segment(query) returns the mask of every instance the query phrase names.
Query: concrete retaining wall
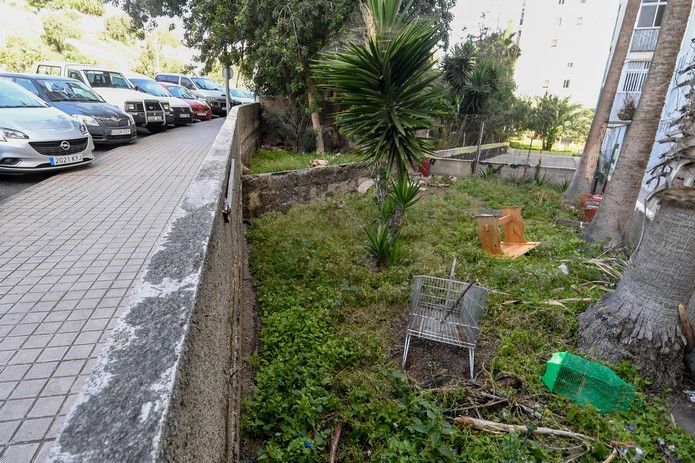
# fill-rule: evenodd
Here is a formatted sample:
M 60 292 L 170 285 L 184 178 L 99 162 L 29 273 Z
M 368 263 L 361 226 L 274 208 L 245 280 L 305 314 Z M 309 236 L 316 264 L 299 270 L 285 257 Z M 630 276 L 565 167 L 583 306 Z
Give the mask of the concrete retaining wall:
M 435 151 L 435 157 L 447 158 L 466 159 L 471 160 L 475 159 L 477 152 L 477 146 L 467 146 L 461 147 Z M 507 153 L 509 149 L 509 143 L 497 143 L 495 144 L 491 144 L 481 145 L 481 154 L 480 159 L 483 160 L 496 156 Z
M 239 403 L 238 382 L 231 373 L 240 364 L 240 328 L 251 315 L 243 310 L 242 273 L 247 264 L 244 248 L 241 191 L 241 163 L 246 164 L 256 148 L 258 121 L 258 103 L 234 107 L 177 209 L 114 331 L 110 341 L 66 421 L 51 455 L 53 462 L 126 462 L 191 461 L 220 462 L 233 460 L 236 454 Z M 229 223 L 222 212 L 226 201 L 228 205 Z
M 473 175 L 473 160 L 448 158 L 430 157 L 431 167 L 430 174 L 435 175 L 455 177 L 459 178 Z M 519 180 L 525 178 L 533 178 L 536 172 L 537 167 L 535 166 L 508 164 L 485 161 L 481 161 L 477 172 L 482 172 L 489 168 L 493 169 L 502 179 L 511 180 Z M 558 186 L 571 181 L 576 170 L 572 168 L 562 168 L 542 166 L 539 172 L 540 177 L 544 178 L 550 183 Z
M 338 191 L 356 191 L 359 184 L 369 176 L 369 172 L 364 168 L 356 164 L 343 164 L 345 165 L 319 167 L 290 171 L 243 176 L 244 217 L 248 219 L 256 217 L 265 212 L 272 211 L 286 212 L 293 204 L 304 203 L 320 197 L 324 197 Z

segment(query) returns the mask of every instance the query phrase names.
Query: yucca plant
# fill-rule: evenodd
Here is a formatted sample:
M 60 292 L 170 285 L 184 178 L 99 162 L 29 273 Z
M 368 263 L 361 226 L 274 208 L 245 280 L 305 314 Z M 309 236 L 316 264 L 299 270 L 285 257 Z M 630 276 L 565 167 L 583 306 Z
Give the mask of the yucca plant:
M 422 155 L 431 152 L 433 144 L 427 139 L 419 136 L 418 131 L 432 128 L 434 116 L 443 114 L 443 87 L 435 85 L 441 74 L 434 69 L 434 53 L 441 33 L 434 20 L 414 18 L 400 0 L 368 0 L 362 7 L 365 29 L 364 42 L 350 42 L 343 51 L 324 54 L 314 68 L 315 79 L 323 87 L 336 92 L 336 100 L 344 109 L 336 116 L 336 122 L 343 134 L 350 138 L 375 173 L 381 222 L 376 228 L 368 231 L 368 251 L 379 267 L 393 263 L 396 257 L 395 245 L 405 209 L 415 201 L 419 188 L 409 181 L 408 168 L 415 168 Z
M 431 128 L 433 119 L 442 109 L 442 89 L 433 85 L 440 75 L 434 68 L 434 52 L 440 37 L 435 20 L 412 18 L 400 0 L 368 0 L 362 8 L 366 31 L 363 43 L 350 42 L 343 51 L 324 54 L 314 68 L 315 76 L 320 85 L 336 92 L 336 99 L 345 109 L 337 115 L 336 122 L 344 134 L 352 140 L 367 162 L 375 168 L 380 195 L 383 201 L 387 183 L 392 174 L 406 175 L 408 167 L 415 167 L 422 154 L 431 151 L 430 141 L 418 136 L 417 131 Z
M 365 247 L 367 251 L 372 258 L 377 268 L 387 267 L 395 263 L 399 254 L 397 243 L 398 235 L 392 233 L 386 225 L 381 223 L 376 226 L 366 230 L 368 241 Z

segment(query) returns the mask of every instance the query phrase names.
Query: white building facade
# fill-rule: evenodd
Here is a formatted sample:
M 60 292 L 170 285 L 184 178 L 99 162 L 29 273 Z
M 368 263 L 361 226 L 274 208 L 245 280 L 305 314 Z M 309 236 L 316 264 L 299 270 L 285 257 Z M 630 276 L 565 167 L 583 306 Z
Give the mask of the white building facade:
M 607 132 L 602 145 L 598 176 L 597 191 L 601 192 L 605 185 L 606 175 L 612 172 L 630 126 L 631 118 L 634 108 L 639 102 L 661 27 L 668 27 L 661 22 L 668 0 L 642 0 L 638 17 L 633 29 L 633 34 L 629 50 L 623 68 L 617 94 L 612 105 Z M 649 166 L 644 178 L 641 193 L 636 206 L 640 212 L 652 213 L 649 207 L 645 207 L 645 198 L 655 185 L 646 183 L 651 177 L 650 168 L 658 162 L 660 155 L 669 150 L 669 144 L 659 142 L 664 139 L 667 130 L 683 105 L 685 98 L 685 88 L 676 88 L 680 80 L 678 76 L 679 70 L 695 61 L 695 18 L 691 9 L 688 25 L 683 38 L 675 69 L 662 110 L 661 119 L 650 156 Z
M 610 50 L 606 46 L 610 41 L 616 27 L 620 4 L 620 0 L 527 0 L 523 3 L 519 21 L 518 37 L 521 53 L 515 72 L 518 95 L 541 96 L 547 93 L 558 95 L 592 108 L 596 106 Z

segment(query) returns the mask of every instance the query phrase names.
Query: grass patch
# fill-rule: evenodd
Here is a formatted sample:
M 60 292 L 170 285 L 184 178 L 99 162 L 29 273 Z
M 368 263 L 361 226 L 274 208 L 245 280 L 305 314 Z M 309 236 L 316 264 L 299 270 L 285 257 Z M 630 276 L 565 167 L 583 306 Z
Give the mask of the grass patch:
M 690 462 L 695 454 L 695 441 L 671 424 L 665 404 L 646 400 L 642 393 L 629 412 L 602 415 L 547 392 L 540 380 L 545 362 L 554 351 L 574 350 L 578 315 L 588 303 L 564 299 L 596 299 L 604 293 L 599 283 L 608 277 L 586 260 L 601 255 L 600 247 L 585 243 L 572 228 L 555 224 L 554 219 L 575 217 L 560 205 L 560 191 L 548 186 L 517 185 L 493 179 L 466 178 L 443 189 L 431 190 L 411 209 L 401 235 L 401 255 L 399 263 L 381 272 L 373 272 L 366 257 L 364 227 L 375 215 L 372 196 L 344 195 L 292 208 L 287 214 L 269 213 L 256 220 L 249 232 L 252 267 L 257 279 L 263 345 L 256 356 L 256 390 L 245 406 L 243 428 L 245 433 L 262 441 L 257 459 L 264 462 L 326 462 L 334 426 L 344 424 L 339 453 L 340 462 L 557 462 L 577 451 L 576 442 L 537 440 L 526 436 L 485 434 L 450 424 L 472 390 L 462 382 L 441 382 L 431 388 L 410 371 L 407 376 L 398 370 L 413 274 L 447 275 L 454 256 L 458 257 L 457 278 L 476 281 L 492 290 L 481 332 L 476 366 L 485 368 L 485 383 L 538 410 L 534 417 L 509 404 L 479 410 L 483 418 L 514 424 L 561 427 L 593 436 L 601 442 L 634 441 L 646 452 L 645 461 L 661 461 L 655 442 L 659 437 L 676 446 L 678 457 Z M 489 256 L 480 250 L 474 217 L 479 207 L 497 208 L 522 204 L 528 240 L 542 242 L 530 255 L 514 260 Z M 611 448 L 597 443 L 576 462 L 601 462 Z M 450 348 L 459 364 L 467 365 L 466 351 Z M 625 379 L 636 381 L 635 372 L 623 364 L 619 371 Z M 433 371 L 449 368 L 432 357 Z M 567 276 L 557 267 L 563 262 L 570 268 Z
M 267 173 L 309 168 L 311 160 L 318 159 L 326 160 L 332 165 L 351 163 L 361 160 L 356 153 L 299 153 L 275 149 L 261 148 L 253 155 L 249 169 L 251 174 Z

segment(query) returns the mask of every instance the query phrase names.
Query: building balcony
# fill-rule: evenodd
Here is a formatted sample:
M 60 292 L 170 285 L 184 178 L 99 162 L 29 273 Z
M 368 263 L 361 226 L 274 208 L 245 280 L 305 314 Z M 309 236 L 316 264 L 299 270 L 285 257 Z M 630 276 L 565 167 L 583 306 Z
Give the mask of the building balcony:
M 659 33 L 660 27 L 652 27 L 650 28 L 640 28 L 634 30 L 630 51 L 633 52 L 654 52 Z
M 617 92 L 610 112 L 609 122 L 614 123 L 622 123 L 629 124 L 631 120 L 641 95 L 641 92 Z

